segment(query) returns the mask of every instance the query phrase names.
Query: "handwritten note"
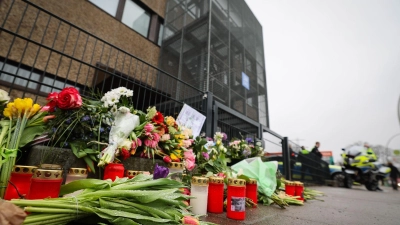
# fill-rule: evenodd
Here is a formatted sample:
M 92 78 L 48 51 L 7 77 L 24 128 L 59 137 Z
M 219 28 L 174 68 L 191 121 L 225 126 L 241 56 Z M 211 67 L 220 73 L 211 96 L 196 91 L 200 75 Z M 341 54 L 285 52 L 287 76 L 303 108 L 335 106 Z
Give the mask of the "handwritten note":
M 183 126 L 192 130 L 193 136 L 193 138 L 197 137 L 200 133 L 203 125 L 205 121 L 206 117 L 191 107 L 185 104 L 184 105 L 177 118 L 176 121 L 178 125 Z

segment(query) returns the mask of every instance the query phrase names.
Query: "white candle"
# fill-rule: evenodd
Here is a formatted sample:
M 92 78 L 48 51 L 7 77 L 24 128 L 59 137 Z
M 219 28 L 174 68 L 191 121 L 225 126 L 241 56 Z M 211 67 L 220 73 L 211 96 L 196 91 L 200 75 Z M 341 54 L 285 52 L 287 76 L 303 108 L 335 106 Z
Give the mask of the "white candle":
M 192 206 L 192 212 L 197 215 L 205 215 L 207 214 L 207 210 L 208 190 L 208 178 L 200 177 L 192 177 L 191 196 L 196 198 L 190 199 L 190 206 Z

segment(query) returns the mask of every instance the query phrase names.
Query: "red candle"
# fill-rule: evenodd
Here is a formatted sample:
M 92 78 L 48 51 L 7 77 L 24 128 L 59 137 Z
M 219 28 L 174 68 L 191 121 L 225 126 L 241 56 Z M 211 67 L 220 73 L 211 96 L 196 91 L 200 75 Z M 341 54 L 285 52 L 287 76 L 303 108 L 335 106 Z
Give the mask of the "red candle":
M 295 192 L 295 196 L 296 196 L 300 197 L 297 199 L 301 200 L 304 200 L 304 184 L 301 182 L 294 182 Z
M 286 194 L 291 196 L 295 196 L 295 189 L 294 182 L 287 181 L 285 184 L 285 190 Z
M 213 213 L 223 213 L 224 190 L 224 178 L 222 177 L 210 177 L 209 179 L 208 196 L 207 207 L 207 211 Z
M 63 182 L 62 170 L 52 170 L 40 169 L 36 169 L 33 174 L 29 194 L 27 195 L 27 199 L 38 199 L 51 198 L 55 198 L 59 197 L 59 194 L 61 186 L 62 180 Z
M 4 198 L 6 200 L 17 199 L 21 197 L 17 194 L 19 193 L 21 196 L 25 196 L 28 194 L 31 183 L 31 179 L 33 174 L 34 169 L 38 168 L 34 166 L 29 166 L 15 165 L 13 168 L 11 175 L 10 180 L 7 187 Z M 11 182 L 12 184 L 9 183 Z
M 255 179 L 251 179 L 247 182 L 246 183 L 246 197 L 251 199 L 256 205 L 258 200 L 257 197 L 257 180 Z
M 228 193 L 227 202 L 227 217 L 231 219 L 240 220 L 244 220 L 245 218 L 245 210 L 246 188 L 246 181 L 242 179 L 238 179 L 230 178 L 228 180 L 228 190 L 227 195 Z
M 110 179 L 113 181 L 118 177 L 120 178 L 124 177 L 124 169 L 123 164 L 117 163 L 111 163 L 106 165 L 104 172 L 103 180 Z

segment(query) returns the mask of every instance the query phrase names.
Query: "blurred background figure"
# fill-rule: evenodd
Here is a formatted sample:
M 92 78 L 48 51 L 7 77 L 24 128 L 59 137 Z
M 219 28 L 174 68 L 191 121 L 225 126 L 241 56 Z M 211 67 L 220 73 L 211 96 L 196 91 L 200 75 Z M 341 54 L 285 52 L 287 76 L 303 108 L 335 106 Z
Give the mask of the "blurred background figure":
M 391 169 L 390 174 L 390 178 L 393 190 L 398 190 L 398 184 L 397 180 L 400 175 L 399 170 L 390 162 L 389 161 L 388 166 Z

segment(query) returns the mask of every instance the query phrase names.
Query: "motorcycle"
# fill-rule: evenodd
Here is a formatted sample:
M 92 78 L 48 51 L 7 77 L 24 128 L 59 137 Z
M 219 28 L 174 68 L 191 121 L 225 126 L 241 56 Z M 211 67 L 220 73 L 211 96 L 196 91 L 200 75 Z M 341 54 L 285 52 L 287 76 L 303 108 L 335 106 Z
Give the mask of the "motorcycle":
M 367 154 L 364 154 L 364 150 L 361 146 L 360 148 L 352 148 L 348 150 L 342 149 L 344 152 L 342 153 L 343 163 L 342 172 L 342 176 L 344 186 L 348 188 L 352 188 L 353 182 L 357 182 L 364 185 L 370 191 L 376 191 L 378 188 L 378 181 L 383 179 L 388 176 L 390 172 L 390 168 L 385 166 L 378 162 Z

